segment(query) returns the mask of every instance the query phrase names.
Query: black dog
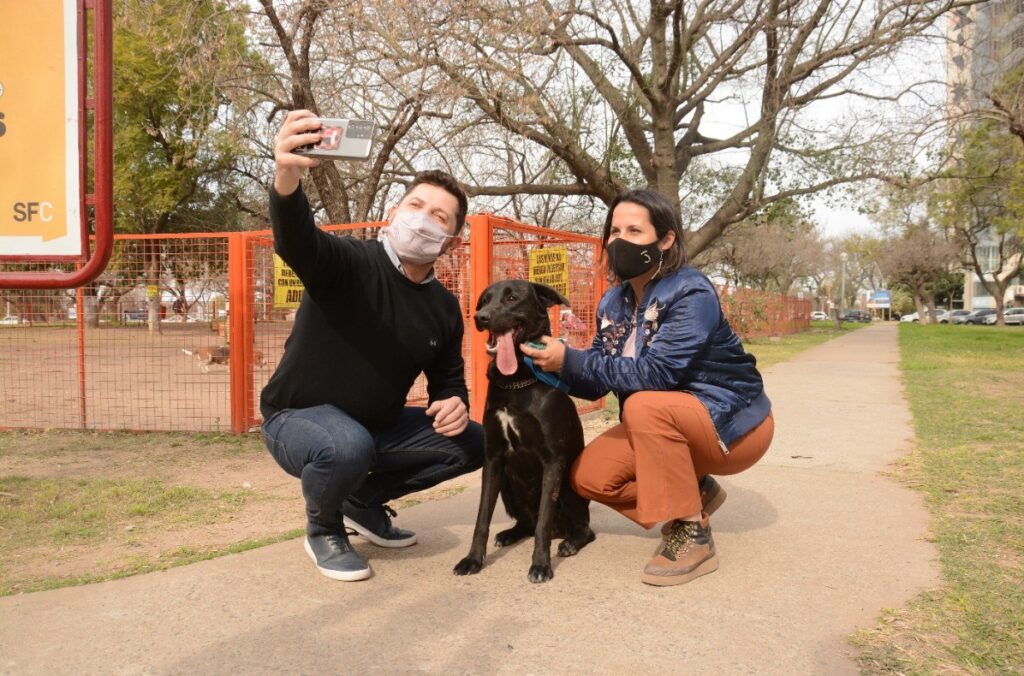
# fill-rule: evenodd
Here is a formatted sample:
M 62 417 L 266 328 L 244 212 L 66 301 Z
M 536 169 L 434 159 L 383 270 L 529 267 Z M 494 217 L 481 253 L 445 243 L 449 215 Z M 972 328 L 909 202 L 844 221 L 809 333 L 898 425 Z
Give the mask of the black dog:
M 535 538 L 533 559 L 527 578 L 532 582 L 546 582 L 553 577 L 550 548 L 552 537 L 564 537 L 558 548 L 559 556 L 572 556 L 596 537 L 589 526 L 589 501 L 577 496 L 568 483 L 568 470 L 584 447 L 582 426 L 571 398 L 561 390 L 538 381 L 517 346 L 552 332 L 546 309 L 556 304 L 570 305 L 556 290 L 544 285 L 514 280 L 494 283 L 481 294 L 474 317 L 477 330 L 489 330 L 488 352 L 496 356 L 488 370 L 489 383 L 484 414 L 485 452 L 480 503 L 470 553 L 453 568 L 456 575 L 476 574 L 482 567 L 490 523 L 499 492 L 509 515 L 516 521 L 513 527 L 496 534 L 495 547 L 508 546 L 532 534 Z

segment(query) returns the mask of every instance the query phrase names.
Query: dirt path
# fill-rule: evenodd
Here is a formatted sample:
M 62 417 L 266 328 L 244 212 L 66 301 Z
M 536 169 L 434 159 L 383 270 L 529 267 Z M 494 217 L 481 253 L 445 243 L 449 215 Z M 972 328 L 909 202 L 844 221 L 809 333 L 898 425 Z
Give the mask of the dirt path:
M 244 437 L 221 435 L 86 433 L 51 432 L 47 433 L 16 433 L 3 436 L 0 448 L 0 477 L 8 476 L 75 481 L 156 479 L 166 486 L 200 488 L 215 494 L 231 493 L 246 499 L 233 501 L 226 511 L 199 522 L 150 515 L 118 522 L 101 538 L 67 542 L 55 547 L 47 537 L 30 547 L 0 546 L 0 587 L 30 588 L 44 579 L 70 579 L 85 576 L 105 576 L 149 562 L 160 566 L 184 548 L 194 551 L 222 550 L 249 541 L 279 537 L 303 526 L 303 502 L 297 481 L 278 468 L 255 434 Z M 476 477 L 460 478 L 403 499 L 397 507 L 448 497 L 478 482 Z M 588 438 L 607 428 L 607 415 L 591 414 L 586 421 Z
M 458 579 L 449 572 L 468 547 L 477 501 L 476 490 L 402 510 L 401 525 L 418 531 L 421 543 L 405 551 L 382 550 L 356 540 L 377 574 L 370 582 L 334 583 L 316 574 L 296 540 L 163 572 L 94 585 L 0 599 L 0 673 L 206 673 L 347 672 L 591 673 L 708 671 L 723 673 L 857 673 L 844 638 L 858 627 L 872 624 L 881 608 L 897 606 L 938 580 L 934 549 L 926 542 L 927 515 L 919 497 L 882 474 L 912 443 L 910 420 L 899 382 L 895 328 L 889 324 L 854 332 L 769 369 L 765 375 L 777 422 L 777 436 L 769 455 L 751 471 L 721 480 L 730 496 L 712 522 L 722 568 L 686 586 L 658 590 L 638 583 L 639 571 L 654 548 L 656 534 L 642 531 L 601 506 L 591 508 L 598 539 L 576 557 L 557 562 L 555 580 L 545 585 L 528 584 L 529 543 L 490 553 L 480 576 Z

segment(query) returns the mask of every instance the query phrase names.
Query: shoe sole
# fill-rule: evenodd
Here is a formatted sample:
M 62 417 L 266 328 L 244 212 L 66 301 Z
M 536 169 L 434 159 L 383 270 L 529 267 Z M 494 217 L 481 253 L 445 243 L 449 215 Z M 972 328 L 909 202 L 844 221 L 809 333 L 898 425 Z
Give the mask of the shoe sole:
M 373 544 L 385 548 L 403 548 L 411 546 L 417 543 L 417 537 L 415 534 L 408 538 L 397 540 L 389 540 L 382 538 L 349 518 L 343 518 L 344 525 L 354 530 Z
M 304 539 L 304 549 L 313 562 L 320 573 L 329 578 L 340 581 L 360 581 L 370 578 L 373 574 L 372 569 L 368 566 L 364 570 L 348 572 L 334 570 L 323 568 L 318 564 L 315 554 L 309 544 L 308 539 Z
M 688 573 L 677 575 L 652 575 L 646 574 L 642 575 L 641 580 L 643 583 L 654 586 L 672 586 L 686 583 L 700 576 L 713 572 L 718 569 L 718 560 L 716 554 L 708 558 L 697 567 Z

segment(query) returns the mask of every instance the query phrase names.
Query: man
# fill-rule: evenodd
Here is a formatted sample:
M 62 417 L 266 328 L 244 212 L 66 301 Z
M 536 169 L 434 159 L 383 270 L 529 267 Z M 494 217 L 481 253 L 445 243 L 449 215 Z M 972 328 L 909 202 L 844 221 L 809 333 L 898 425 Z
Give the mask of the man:
M 317 229 L 299 182 L 305 170 L 320 161 L 292 153 L 295 148 L 320 141 L 319 125 L 313 112 L 290 111 L 275 141 L 275 176 L 269 204 L 276 250 L 306 287 L 281 362 L 262 393 L 263 437 L 269 451 L 284 470 L 301 479 L 307 514 L 306 551 L 322 574 L 336 580 L 357 581 L 373 575 L 368 563 L 349 544 L 346 525 L 380 547 L 405 547 L 416 543 L 416 534 L 392 526 L 386 502 L 481 467 L 484 437 L 480 425 L 470 422 L 462 354 L 463 320 L 458 300 L 432 276 L 435 258 L 459 245 L 467 208 L 466 196 L 452 177 L 437 170 L 418 174 L 389 215 L 389 225 L 376 242 L 331 236 Z M 411 386 L 421 372 L 426 374 L 429 404 L 425 409 L 404 406 Z

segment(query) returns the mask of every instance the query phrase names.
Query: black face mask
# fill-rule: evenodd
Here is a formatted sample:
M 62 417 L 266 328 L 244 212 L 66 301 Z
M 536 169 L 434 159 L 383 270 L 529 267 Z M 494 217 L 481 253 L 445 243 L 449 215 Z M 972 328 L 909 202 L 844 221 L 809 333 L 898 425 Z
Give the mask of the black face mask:
M 646 244 L 636 244 L 618 237 L 606 249 L 610 267 L 617 277 L 622 280 L 628 280 L 643 275 L 662 262 L 664 253 L 657 245 L 657 241 Z

